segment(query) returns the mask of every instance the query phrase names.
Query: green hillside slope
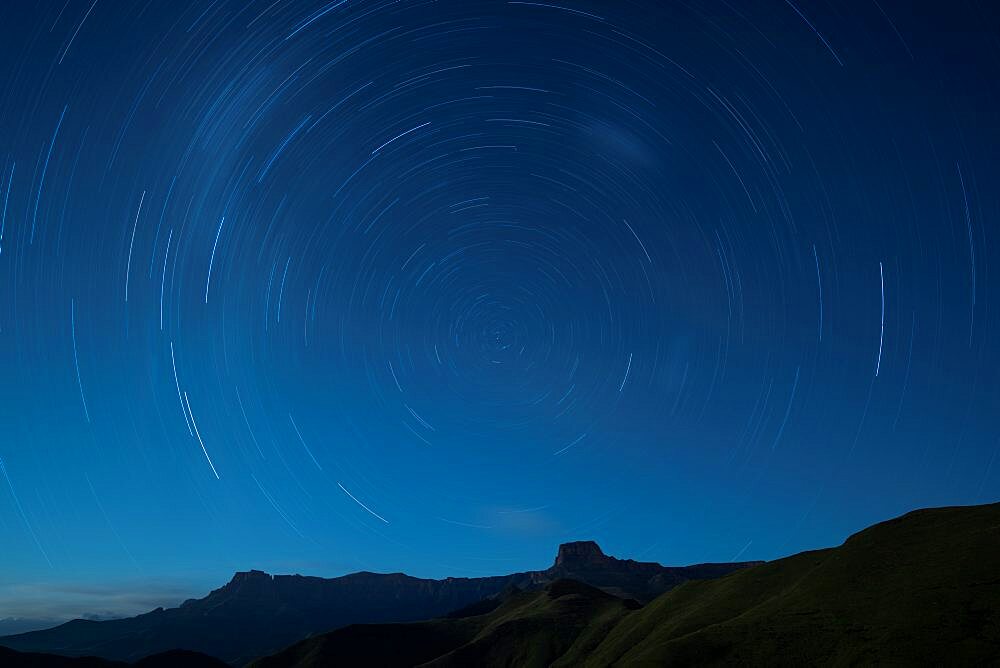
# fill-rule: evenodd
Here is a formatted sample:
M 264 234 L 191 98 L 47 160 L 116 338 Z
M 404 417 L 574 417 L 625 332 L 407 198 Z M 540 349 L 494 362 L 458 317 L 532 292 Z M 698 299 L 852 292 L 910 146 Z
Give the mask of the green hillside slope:
M 566 657 L 565 665 L 608 666 L 718 664 L 789 665 L 819 664 L 1000 665 L 1000 504 L 916 511 L 858 532 L 838 548 L 802 553 L 712 581 L 689 582 L 664 595 L 618 624 L 589 656 Z
M 637 603 L 620 599 L 588 585 L 570 580 L 559 580 L 538 591 L 510 593 L 498 607 L 485 614 L 404 624 L 354 625 L 300 642 L 275 655 L 253 662 L 254 668 L 274 668 L 282 666 L 377 666 L 383 668 L 424 665 L 442 668 L 449 666 L 547 666 L 572 648 L 594 648 L 620 619 L 638 607 Z

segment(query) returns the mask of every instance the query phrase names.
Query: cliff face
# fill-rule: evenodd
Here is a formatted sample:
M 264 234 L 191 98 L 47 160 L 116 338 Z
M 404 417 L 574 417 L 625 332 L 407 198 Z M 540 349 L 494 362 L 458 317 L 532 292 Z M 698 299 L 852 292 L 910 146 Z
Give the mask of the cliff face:
M 593 567 L 606 566 L 617 560 L 606 556 L 595 541 L 578 541 L 560 545 L 554 565 L 554 568 L 572 566 L 589 566 Z

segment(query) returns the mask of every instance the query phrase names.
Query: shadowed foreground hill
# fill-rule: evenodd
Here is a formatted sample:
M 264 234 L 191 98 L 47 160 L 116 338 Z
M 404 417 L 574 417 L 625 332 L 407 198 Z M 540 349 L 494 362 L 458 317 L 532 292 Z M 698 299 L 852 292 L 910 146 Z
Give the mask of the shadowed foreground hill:
M 921 510 L 874 526 L 852 536 L 839 548 L 808 552 L 736 572 L 720 579 L 688 582 L 664 594 L 642 609 L 579 583 L 559 581 L 542 592 L 518 592 L 491 611 L 476 616 L 391 625 L 357 625 L 307 640 L 254 664 L 255 668 L 279 668 L 287 666 L 487 666 L 838 665 L 1000 665 L 1000 504 L 983 506 Z
M 149 656 L 133 664 L 103 659 L 91 656 L 77 657 L 69 657 L 52 654 L 18 652 L 4 647 L 0 647 L 0 665 L 4 668 L 173 668 L 182 666 L 186 668 L 227 668 L 227 664 L 203 654 L 182 650 L 174 650 Z
M 482 615 L 389 625 L 354 625 L 298 643 L 278 654 L 252 663 L 253 668 L 275 668 L 283 666 L 376 666 L 387 668 L 422 665 L 442 667 L 509 665 L 524 666 L 548 666 L 572 649 L 582 655 L 591 650 L 617 622 L 640 606 L 637 602 L 616 597 L 577 581 L 557 580 L 540 591 L 527 592 L 515 590 L 506 594 L 495 609 Z
M 509 587 L 536 590 L 563 577 L 580 580 L 614 595 L 647 601 L 687 580 L 720 576 L 751 564 L 703 564 L 681 567 L 666 567 L 659 564 L 618 559 L 605 555 L 595 542 L 586 541 L 561 545 L 554 565 L 544 570 L 481 578 L 420 579 L 401 574 L 357 573 L 335 578 L 306 577 L 295 575 L 273 576 L 260 571 L 238 572 L 229 583 L 201 599 L 191 599 L 175 609 L 160 609 L 131 618 L 103 621 L 75 620 L 48 630 L 0 637 L 0 645 L 26 652 L 47 652 L 73 656 L 93 655 L 112 660 L 131 661 L 173 648 L 204 652 L 236 665 L 279 650 L 305 638 L 352 624 L 403 622 L 433 618 L 494 596 Z

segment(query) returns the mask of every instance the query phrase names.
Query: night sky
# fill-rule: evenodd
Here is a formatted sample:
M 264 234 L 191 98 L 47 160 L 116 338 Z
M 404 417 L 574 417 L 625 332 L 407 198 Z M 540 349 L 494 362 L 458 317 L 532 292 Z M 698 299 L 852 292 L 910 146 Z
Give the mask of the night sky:
M 204 593 L 247 568 L 331 576 L 357 570 L 400 571 L 427 577 L 496 574 L 549 566 L 560 541 L 595 538 L 609 554 L 669 564 L 763 558 L 836 544 L 861 527 L 917 507 L 996 501 L 1000 493 L 1000 312 L 997 308 L 1000 20 L 989 2 L 914 3 L 906 0 L 608 1 L 341 0 L 337 2 L 33 0 L 4 3 L 0 21 L 0 617 L 136 612 Z

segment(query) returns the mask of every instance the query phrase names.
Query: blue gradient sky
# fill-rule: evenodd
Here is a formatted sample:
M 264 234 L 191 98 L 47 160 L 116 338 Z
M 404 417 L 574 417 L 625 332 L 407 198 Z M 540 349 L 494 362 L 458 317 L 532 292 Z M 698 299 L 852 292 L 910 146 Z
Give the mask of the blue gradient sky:
M 977 3 L 840 2 L 439 2 L 11 2 L 0 22 L 0 443 L 0 617 L 132 612 L 206 592 L 246 568 L 331 575 L 362 569 L 429 576 L 494 574 L 547 566 L 560 541 L 595 538 L 610 554 L 671 564 L 774 557 L 839 542 L 856 529 L 916 507 L 994 501 L 998 496 L 997 196 L 998 16 Z

